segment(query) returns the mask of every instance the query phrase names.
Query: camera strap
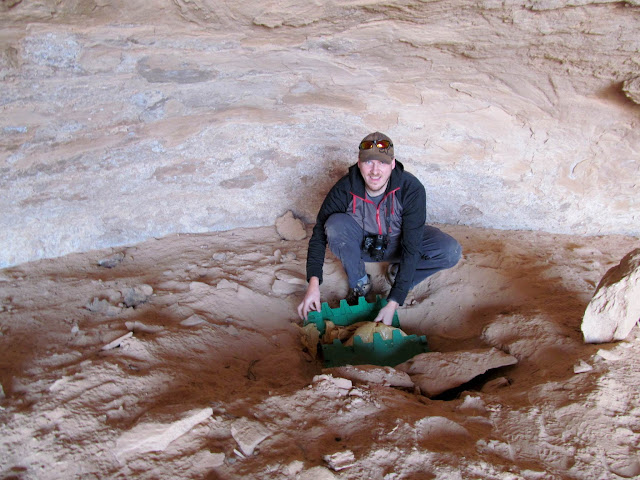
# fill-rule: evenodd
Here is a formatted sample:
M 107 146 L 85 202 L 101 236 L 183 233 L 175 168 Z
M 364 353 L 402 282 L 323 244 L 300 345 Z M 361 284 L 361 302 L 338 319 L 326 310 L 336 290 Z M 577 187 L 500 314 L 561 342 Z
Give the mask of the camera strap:
M 387 235 L 391 233 L 391 223 L 390 225 L 391 217 L 391 210 L 392 204 L 390 204 L 393 195 L 391 192 L 387 197 L 387 199 L 385 207 L 385 223 L 387 232 Z

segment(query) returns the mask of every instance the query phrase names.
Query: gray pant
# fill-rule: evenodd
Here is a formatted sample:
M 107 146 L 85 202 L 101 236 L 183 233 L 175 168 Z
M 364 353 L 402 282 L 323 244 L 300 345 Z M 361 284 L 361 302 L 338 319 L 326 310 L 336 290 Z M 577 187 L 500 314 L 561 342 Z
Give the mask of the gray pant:
M 363 250 L 363 241 L 366 234 L 358 223 L 350 216 L 344 213 L 337 213 L 330 216 L 325 223 L 325 231 L 327 235 L 329 248 L 341 262 L 347 274 L 349 287 L 353 288 L 366 274 L 364 262 L 373 262 L 368 252 Z M 420 254 L 411 286 L 413 287 L 428 277 L 442 270 L 456 266 L 461 256 L 461 246 L 454 238 L 435 227 L 425 225 L 422 242 L 420 246 Z M 393 237 L 387 247 L 382 262 L 399 263 L 401 256 L 401 250 L 400 237 Z

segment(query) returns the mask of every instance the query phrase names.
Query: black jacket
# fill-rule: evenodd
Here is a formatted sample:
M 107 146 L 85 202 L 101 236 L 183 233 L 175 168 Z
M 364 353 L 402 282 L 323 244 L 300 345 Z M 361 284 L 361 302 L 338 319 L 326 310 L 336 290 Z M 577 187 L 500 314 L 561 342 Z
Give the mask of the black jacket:
M 416 266 L 420 253 L 420 249 L 426 217 L 426 195 L 424 187 L 416 177 L 405 171 L 402 163 L 396 160 L 396 165 L 392 172 L 385 193 L 393 193 L 394 200 L 400 204 L 401 222 L 390 222 L 399 226 L 399 232 L 390 232 L 400 234 L 401 249 L 402 253 L 397 276 L 388 297 L 402 305 L 411 287 Z M 323 279 L 322 272 L 327 242 L 325 223 L 329 216 L 335 213 L 354 213 L 349 211 L 357 198 L 366 198 L 365 184 L 357 164 L 349 167 L 349 173 L 340 179 L 327 194 L 318 214 L 308 248 L 307 265 L 307 280 L 316 275 L 322 284 Z

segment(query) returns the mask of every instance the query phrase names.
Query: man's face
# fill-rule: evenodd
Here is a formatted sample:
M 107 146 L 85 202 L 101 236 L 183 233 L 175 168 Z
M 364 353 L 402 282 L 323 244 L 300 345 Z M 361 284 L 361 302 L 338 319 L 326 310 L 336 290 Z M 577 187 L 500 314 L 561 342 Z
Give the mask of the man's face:
M 358 162 L 358 167 L 364 179 L 367 188 L 370 195 L 376 196 L 384 192 L 392 171 L 395 167 L 395 159 L 389 164 L 376 160 L 369 160 L 362 162 Z

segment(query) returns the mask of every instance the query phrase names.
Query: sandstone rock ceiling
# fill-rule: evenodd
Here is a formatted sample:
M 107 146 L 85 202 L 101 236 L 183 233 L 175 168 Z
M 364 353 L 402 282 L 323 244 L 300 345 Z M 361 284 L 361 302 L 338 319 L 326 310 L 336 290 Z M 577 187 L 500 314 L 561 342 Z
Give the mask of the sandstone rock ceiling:
M 132 243 L 176 232 L 200 232 L 269 224 L 288 209 L 311 223 L 327 189 L 355 159 L 355 145 L 368 131 L 383 130 L 396 141 L 396 155 L 427 186 L 429 221 L 505 229 L 531 229 L 578 234 L 638 233 L 640 120 L 640 2 L 575 1 L 471 2 L 345 0 L 341 1 L 43 1 L 12 1 L 0 2 L 0 106 L 0 222 L 0 267 L 80 250 Z

